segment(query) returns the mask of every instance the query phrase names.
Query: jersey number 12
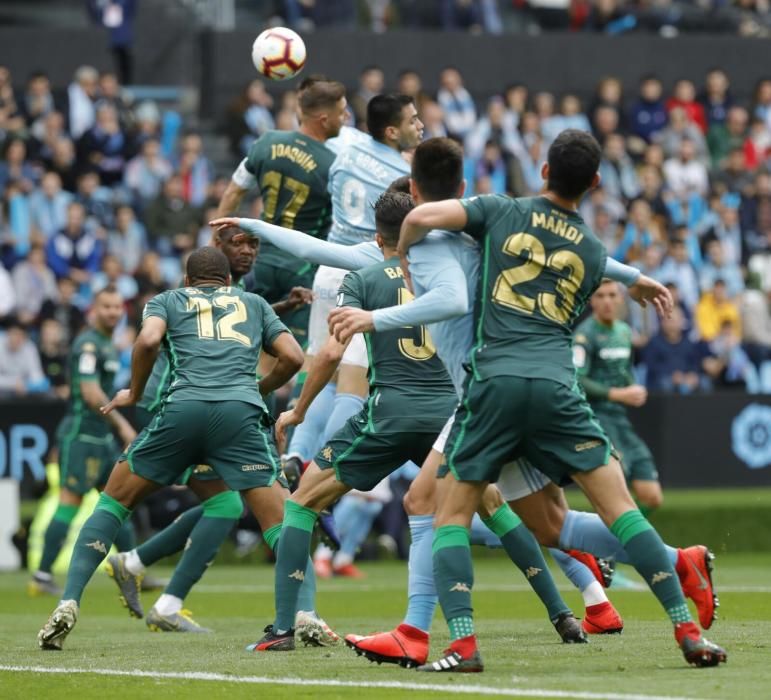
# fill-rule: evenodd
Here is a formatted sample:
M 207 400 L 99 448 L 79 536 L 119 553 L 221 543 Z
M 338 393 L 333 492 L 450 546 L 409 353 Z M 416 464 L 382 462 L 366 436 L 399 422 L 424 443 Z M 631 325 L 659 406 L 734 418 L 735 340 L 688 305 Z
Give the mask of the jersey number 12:
M 232 340 L 251 347 L 251 341 L 249 337 L 235 330 L 234 325 L 247 321 L 247 309 L 239 297 L 227 295 L 220 295 L 213 298 L 211 302 L 205 297 L 192 296 L 188 300 L 188 310 L 196 312 L 199 338 L 206 339 Z M 214 323 L 212 301 L 214 306 L 225 310 L 232 309 Z

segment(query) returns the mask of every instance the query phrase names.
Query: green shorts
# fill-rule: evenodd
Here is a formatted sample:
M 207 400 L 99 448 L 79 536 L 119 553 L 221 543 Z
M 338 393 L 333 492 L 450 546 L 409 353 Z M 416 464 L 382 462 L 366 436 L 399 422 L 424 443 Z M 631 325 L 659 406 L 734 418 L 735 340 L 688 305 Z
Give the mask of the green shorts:
M 659 477 L 653 457 L 648 447 L 636 433 L 628 418 L 625 414 L 607 413 L 603 411 L 596 411 L 596 418 L 607 434 L 620 459 L 627 481 L 658 481 Z
M 354 489 L 367 492 L 409 460 L 420 466 L 430 451 L 444 421 L 440 419 L 437 423 L 437 429 L 430 432 L 377 432 L 377 423 L 370 422 L 367 406 L 361 412 L 350 418 L 315 456 L 315 461 L 321 469 L 335 469 L 336 480 Z
M 259 256 L 253 268 L 255 286 L 253 290 L 271 304 L 284 300 L 289 294 L 292 288 L 299 286 L 312 289 L 316 266 L 307 265 L 307 269 L 296 271 L 275 266 L 267 261 L 261 261 Z M 306 304 L 293 311 L 282 315 L 281 320 L 290 330 L 302 347 L 306 347 L 308 335 L 308 326 L 310 315 L 310 305 Z
M 178 401 L 163 405 L 121 457 L 127 461 L 132 471 L 147 480 L 166 485 L 173 484 L 191 465 L 207 465 L 193 468 L 195 478 L 209 477 L 223 479 L 230 489 L 238 491 L 270 486 L 280 475 L 279 459 L 271 433 L 271 418 L 258 406 L 239 401 Z
M 77 494 L 84 495 L 93 488 L 100 488 L 105 485 L 121 451 L 112 433 L 104 434 L 90 434 L 81 431 L 81 419 L 67 415 L 58 426 L 56 435 L 59 448 L 60 480 L 61 486 Z
M 450 470 L 457 480 L 496 482 L 504 465 L 522 456 L 559 486 L 568 483 L 573 472 L 591 470 L 608 463 L 611 452 L 610 442 L 600 426 L 583 394 L 577 386 L 573 389 L 551 380 L 510 376 L 498 376 L 482 381 L 468 377 L 463 399 L 455 414 L 455 419 L 444 453 Z

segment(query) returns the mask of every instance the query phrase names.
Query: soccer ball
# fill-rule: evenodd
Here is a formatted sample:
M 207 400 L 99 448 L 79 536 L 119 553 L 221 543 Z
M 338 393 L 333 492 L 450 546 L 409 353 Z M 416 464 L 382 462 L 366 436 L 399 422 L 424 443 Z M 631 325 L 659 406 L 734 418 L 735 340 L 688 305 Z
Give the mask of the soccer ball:
M 293 77 L 301 71 L 306 61 L 306 47 L 301 37 L 290 29 L 283 27 L 279 27 L 266 30 L 259 35 L 254 42 L 252 49 L 252 60 L 258 71 L 267 78 L 273 80 L 285 80 Z

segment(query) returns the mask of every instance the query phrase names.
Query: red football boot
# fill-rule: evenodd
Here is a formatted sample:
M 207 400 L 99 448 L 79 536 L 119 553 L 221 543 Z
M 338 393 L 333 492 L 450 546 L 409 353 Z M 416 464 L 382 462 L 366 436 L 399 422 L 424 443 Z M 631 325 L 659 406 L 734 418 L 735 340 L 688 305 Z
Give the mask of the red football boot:
M 696 545 L 683 549 L 678 549 L 678 556 L 675 568 L 679 578 L 684 594 L 694 602 L 696 606 L 700 623 L 703 629 L 709 629 L 716 618 L 715 610 L 719 605 L 719 601 L 712 584 L 712 574 L 714 555 L 706 546 Z
M 366 578 L 366 574 L 352 563 L 351 563 L 340 566 L 333 566 L 333 572 L 335 576 L 348 577 L 348 578 L 361 579 Z
M 327 557 L 314 557 L 313 564 L 316 577 L 322 579 L 328 579 L 333 576 L 333 572 L 331 558 Z
M 422 665 L 427 661 L 429 650 L 429 635 L 418 628 L 402 623 L 392 631 L 366 636 L 350 634 L 345 637 L 345 644 L 355 650 L 357 654 L 377 663 L 394 663 L 406 668 L 412 668 Z
M 569 550 L 563 550 L 567 554 L 575 559 L 589 568 L 599 583 L 606 589 L 610 586 L 613 576 L 614 570 L 607 560 L 597 558 L 595 555 L 574 549 Z
M 581 625 L 587 634 L 617 634 L 623 631 L 624 624 L 622 619 L 610 601 L 609 601 L 586 607 L 586 613 Z
M 686 660 L 689 664 L 701 667 L 709 667 L 716 666 L 727 661 L 727 654 L 724 649 L 704 638 L 694 622 L 675 624 L 675 638 Z

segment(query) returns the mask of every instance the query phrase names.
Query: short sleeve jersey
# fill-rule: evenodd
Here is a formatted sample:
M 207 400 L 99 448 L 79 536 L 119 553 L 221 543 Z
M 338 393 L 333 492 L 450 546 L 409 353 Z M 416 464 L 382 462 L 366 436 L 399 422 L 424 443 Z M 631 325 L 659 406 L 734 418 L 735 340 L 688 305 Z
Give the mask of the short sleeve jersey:
M 329 171 L 336 155 L 322 143 L 297 131 L 269 131 L 253 143 L 247 155 L 234 176 L 241 184 L 258 186 L 263 200 L 262 220 L 316 237 L 326 238 L 331 223 L 332 207 L 328 186 Z M 305 262 L 264 241 L 260 253 L 260 263 L 291 270 L 304 266 Z
M 218 401 L 232 400 L 250 403 L 266 409 L 256 381 L 256 369 L 261 348 L 271 345 L 277 336 L 288 331 L 264 299 L 234 287 L 189 287 L 163 292 L 148 302 L 143 315 L 144 319 L 155 316 L 165 320 L 167 328 L 163 341 L 169 364 L 169 386 L 163 402 L 189 400 Z
M 396 430 L 416 430 L 426 416 L 435 416 L 438 410 L 449 414 L 457 397 L 452 383 L 436 351 L 428 331 L 422 326 L 418 326 L 364 334 L 370 362 L 369 370 L 370 400 L 375 402 L 381 422 L 387 422 L 389 428 Z M 371 310 L 407 303 L 414 297 L 406 286 L 398 258 L 393 258 L 346 275 L 339 291 L 338 305 Z
M 598 322 L 593 316 L 581 323 L 576 330 L 574 338 L 573 355 L 576 368 L 579 375 L 598 382 L 608 387 L 624 387 L 634 383 L 631 366 L 632 350 L 632 336 L 631 329 L 625 322 L 617 320 L 610 326 Z M 623 413 L 625 409 L 621 404 L 609 401 L 591 399 L 593 406 L 608 411 Z
M 345 245 L 354 245 L 374 239 L 376 231 L 374 205 L 378 198 L 396 178 L 410 174 L 410 167 L 399 152 L 367 136 L 365 140 L 356 141 L 341 150 L 330 169 L 329 186 L 333 204 L 333 221 L 329 236 L 329 241 Z
M 111 433 L 111 427 L 99 413 L 91 409 L 82 397 L 81 383 L 91 381 L 98 382 L 103 392 L 109 397 L 113 393 L 115 376 L 119 368 L 119 358 L 111 338 L 90 327 L 78 335 L 73 342 L 69 359 L 71 383 L 71 393 L 68 410 L 68 414 L 80 422 L 79 432 L 99 436 Z
M 461 201 L 469 219 L 464 231 L 482 243 L 480 275 L 475 311 L 475 342 L 471 355 L 471 365 L 477 380 L 503 375 L 550 379 L 572 387 L 575 382 L 575 371 L 572 359 L 572 326 L 603 277 L 606 261 L 606 250 L 577 213 L 557 206 L 544 197 L 514 199 L 503 195 L 485 195 Z

